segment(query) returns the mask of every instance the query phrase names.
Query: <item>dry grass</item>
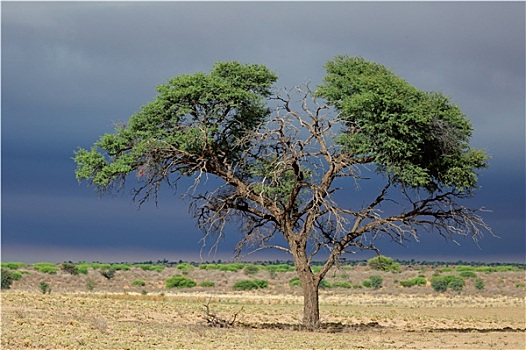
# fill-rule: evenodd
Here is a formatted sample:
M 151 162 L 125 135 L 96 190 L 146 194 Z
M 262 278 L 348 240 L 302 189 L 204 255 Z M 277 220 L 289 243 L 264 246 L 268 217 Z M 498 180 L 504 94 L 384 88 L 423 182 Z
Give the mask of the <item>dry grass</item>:
M 319 332 L 313 333 L 295 330 L 293 326 L 301 323 L 302 299 L 298 288 L 289 287 L 287 283 L 294 273 L 280 273 L 276 279 L 270 279 L 267 272 L 261 270 L 254 278 L 267 278 L 270 283 L 270 289 L 253 292 L 233 292 L 230 287 L 235 281 L 247 278 L 243 273 L 196 270 L 189 271 L 188 276 L 199 282 L 210 280 L 217 282 L 215 288 L 196 288 L 181 291 L 167 290 L 163 287 L 166 279 L 181 272 L 174 269 L 167 269 L 160 273 L 134 270 L 117 273 L 115 279 L 107 280 L 92 270 L 89 276 L 71 276 L 60 272 L 56 275 L 45 275 L 34 272 L 14 284 L 11 290 L 2 292 L 2 349 L 359 349 L 525 349 L 525 306 L 524 291 L 514 285 L 524 281 L 524 272 L 510 272 L 485 276 L 486 291 L 470 290 L 470 281 L 461 296 L 453 293 L 437 294 L 429 287 L 400 288 L 394 281 L 416 276 L 422 272 L 405 271 L 400 274 L 384 274 L 384 288 L 378 291 L 366 289 L 333 289 L 322 291 L 320 301 L 322 321 L 329 326 Z M 206 325 L 204 304 L 210 302 L 211 312 L 226 320 L 239 311 L 237 327 L 232 328 L 212 328 Z M 346 272 L 346 278 L 354 283 L 372 274 L 364 268 Z M 38 283 L 45 279 L 51 285 L 53 293 L 44 295 L 38 291 Z M 92 293 L 85 289 L 86 278 L 92 278 L 97 285 Z M 142 278 L 146 283 L 145 287 L 131 287 L 131 281 Z M 342 278 L 341 270 L 329 278 Z M 146 296 L 141 293 L 143 288 L 149 290 Z M 509 286 L 501 282 L 504 278 Z

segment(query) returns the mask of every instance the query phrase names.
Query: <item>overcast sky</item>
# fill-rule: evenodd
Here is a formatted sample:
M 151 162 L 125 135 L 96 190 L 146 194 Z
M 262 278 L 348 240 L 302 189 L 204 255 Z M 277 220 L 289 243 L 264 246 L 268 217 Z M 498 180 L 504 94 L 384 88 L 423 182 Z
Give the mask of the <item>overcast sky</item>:
M 155 87 L 176 75 L 210 70 L 215 61 L 237 60 L 246 63 L 264 63 L 280 77 L 275 87 L 291 87 L 305 82 L 320 83 L 325 73 L 323 65 L 337 54 L 361 56 L 389 67 L 396 73 L 423 90 L 442 91 L 461 107 L 475 128 L 472 144 L 491 153 L 490 168 L 481 172 L 480 189 L 469 205 L 475 207 L 484 206 L 493 211 L 484 216 L 499 238 L 487 236 L 477 245 L 468 239 L 460 241 L 460 247 L 442 239 L 424 236 L 422 242 L 403 247 L 380 243 L 384 254 L 402 259 L 502 261 L 524 261 L 525 249 L 525 2 L 291 2 L 234 2 L 230 3 L 176 2 L 63 2 L 57 3 L 1 2 L 1 40 L 2 261 L 118 261 L 199 259 L 201 235 L 187 209 L 188 204 L 165 191 L 158 205 L 148 204 L 139 209 L 128 194 L 100 197 L 84 183 L 78 184 L 74 175 L 73 151 L 80 147 L 89 148 L 102 134 L 113 131 L 114 122 L 125 121 L 144 104 L 155 98 Z M 239 234 L 231 231 L 215 255 L 203 255 L 204 260 L 229 259 Z M 262 253 L 258 258 L 273 257 Z M 370 255 L 356 255 L 360 260 Z

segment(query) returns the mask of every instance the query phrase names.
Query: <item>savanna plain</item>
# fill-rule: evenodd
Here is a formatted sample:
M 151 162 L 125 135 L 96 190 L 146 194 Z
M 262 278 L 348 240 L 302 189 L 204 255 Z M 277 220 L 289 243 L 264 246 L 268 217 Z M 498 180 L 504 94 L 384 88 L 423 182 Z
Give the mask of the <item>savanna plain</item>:
M 301 329 L 302 307 L 302 292 L 293 269 L 285 265 L 219 264 L 134 265 L 130 264 L 37 264 L 31 265 L 3 263 L 3 274 L 13 274 L 9 288 L 3 288 L 1 295 L 1 348 L 6 349 L 525 349 L 525 271 L 523 267 L 510 269 L 462 266 L 402 265 L 398 272 L 376 271 L 366 264 L 334 267 L 326 277 L 320 291 L 320 310 L 322 326 L 316 333 Z M 445 276 L 454 276 L 465 281 L 442 290 L 430 282 Z

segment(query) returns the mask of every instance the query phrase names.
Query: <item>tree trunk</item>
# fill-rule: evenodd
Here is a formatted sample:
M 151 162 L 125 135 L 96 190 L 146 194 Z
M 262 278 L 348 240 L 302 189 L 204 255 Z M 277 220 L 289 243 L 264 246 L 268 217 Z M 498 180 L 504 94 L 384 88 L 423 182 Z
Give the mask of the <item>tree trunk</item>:
M 304 306 L 303 323 L 307 330 L 312 331 L 318 329 L 320 325 L 319 316 L 319 285 L 318 281 L 314 278 L 309 278 L 305 279 L 299 278 L 302 282 L 303 291 L 304 297 Z M 313 277 L 312 272 L 310 277 Z
M 306 260 L 302 259 L 296 259 L 295 262 L 296 268 L 303 290 L 304 302 L 303 325 L 310 331 L 318 329 L 320 324 L 319 321 L 319 294 L 318 290 L 319 286 L 319 279 L 315 276 Z

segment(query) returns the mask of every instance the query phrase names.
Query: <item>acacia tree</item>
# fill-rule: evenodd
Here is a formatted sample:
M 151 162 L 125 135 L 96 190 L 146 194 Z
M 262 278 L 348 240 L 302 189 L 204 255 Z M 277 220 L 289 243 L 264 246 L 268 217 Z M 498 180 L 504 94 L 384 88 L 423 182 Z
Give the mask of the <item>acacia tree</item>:
M 386 234 L 399 242 L 416 239 L 424 229 L 452 239 L 456 236 L 470 236 L 476 240 L 489 228 L 476 210 L 465 206 L 465 199 L 473 195 L 477 181 L 476 170 L 486 166 L 487 156 L 469 145 L 472 128 L 461 110 L 441 94 L 420 91 L 381 65 L 358 58 L 338 56 L 326 64 L 327 74 L 322 84 L 313 92 L 307 87 L 272 92 L 271 87 L 277 77 L 263 65 L 245 65 L 235 62 L 217 63 L 209 74 L 181 75 L 158 87 L 159 95 L 113 133 L 102 136 L 90 150 L 76 150 L 77 179 L 87 179 L 102 191 L 119 188 L 131 173 L 135 173 L 139 184 L 133 197 L 141 203 L 156 196 L 162 183 L 173 186 L 183 177 L 193 177 L 196 181 L 187 194 L 191 199 L 190 207 L 205 237 L 221 238 L 228 221 L 240 224 L 242 237 L 235 250 L 239 255 L 243 249 L 278 249 L 291 254 L 303 289 L 304 299 L 303 323 L 308 330 L 319 328 L 318 290 L 321 280 L 342 255 L 365 249 L 374 249 L 374 237 Z M 222 180 L 217 188 L 208 191 L 199 185 L 204 174 Z M 355 191 L 356 186 L 373 179 L 379 190 L 374 194 Z M 321 257 L 326 261 L 317 274 L 312 270 L 311 263 Z M 352 200 L 360 194 L 361 201 Z

